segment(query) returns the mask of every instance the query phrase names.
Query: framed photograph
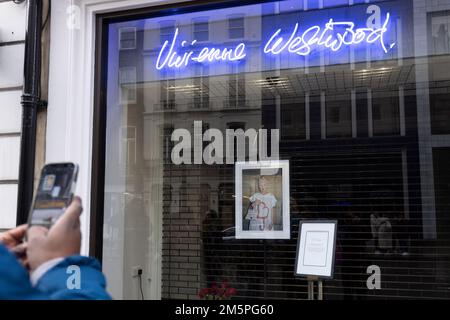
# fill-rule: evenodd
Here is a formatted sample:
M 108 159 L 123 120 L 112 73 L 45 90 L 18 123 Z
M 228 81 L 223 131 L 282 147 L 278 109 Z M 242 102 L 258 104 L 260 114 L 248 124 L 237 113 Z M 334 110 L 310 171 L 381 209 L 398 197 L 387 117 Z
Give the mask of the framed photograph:
M 310 276 L 314 276 L 321 278 L 329 279 L 333 278 L 336 244 L 337 222 L 336 220 L 305 220 L 300 222 L 297 250 L 295 271 L 295 275 L 305 277 Z
M 235 220 L 236 222 L 235 235 L 237 239 L 290 239 L 290 206 L 289 201 L 290 197 L 289 182 L 289 160 L 281 160 L 279 161 L 241 162 L 235 162 Z

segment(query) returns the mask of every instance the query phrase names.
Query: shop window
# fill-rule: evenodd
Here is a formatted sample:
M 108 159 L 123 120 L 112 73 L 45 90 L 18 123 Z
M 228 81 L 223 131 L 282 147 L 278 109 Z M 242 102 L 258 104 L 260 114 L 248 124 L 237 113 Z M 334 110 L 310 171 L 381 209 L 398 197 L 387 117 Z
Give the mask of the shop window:
M 103 241 L 102 263 L 111 294 L 118 299 L 136 299 L 141 297 L 139 278 L 131 274 L 132 267 L 143 266 L 142 279 L 157 279 L 141 282 L 145 299 L 198 299 L 199 290 L 225 280 L 236 290 L 236 299 L 307 299 L 306 282 L 293 276 L 299 220 L 308 219 L 336 219 L 338 224 L 335 277 L 325 283 L 324 300 L 341 299 L 448 298 L 448 249 L 437 241 L 450 238 L 449 224 L 443 220 L 448 209 L 449 151 L 436 156 L 427 144 L 418 143 L 430 135 L 422 126 L 429 107 L 434 134 L 450 133 L 448 62 L 445 55 L 415 58 L 414 53 L 414 22 L 412 1 L 377 1 L 383 15 L 388 11 L 401 21 L 403 28 L 396 29 L 394 19 L 389 31 L 402 32 L 392 52 L 401 47 L 403 51 L 402 63 L 381 51 L 378 41 L 370 46 L 381 53 L 374 60 L 365 43 L 355 48 L 354 63 L 350 64 L 344 50 L 341 56 L 324 48 L 326 55 L 313 50 L 306 59 L 286 52 L 277 56 L 264 53 L 263 49 L 269 37 L 280 27 L 285 40 L 300 16 L 299 35 L 308 27 L 333 19 L 340 21 L 350 20 L 363 27 L 367 20 L 367 9 L 374 1 L 355 0 L 348 6 L 341 0 L 288 1 L 245 5 L 235 8 L 199 7 L 203 12 L 193 12 L 194 6 L 176 8 L 171 16 L 159 17 L 164 11 L 117 18 L 116 12 L 100 34 L 118 34 L 122 27 L 137 27 L 137 36 L 147 40 L 145 49 L 137 44 L 136 52 L 119 53 L 117 46 L 100 47 L 102 72 L 97 79 L 104 79 L 95 94 L 102 99 L 96 107 L 106 132 L 93 142 L 106 150 L 93 162 L 96 172 L 104 172 L 104 183 L 97 183 L 92 198 L 104 200 L 104 210 L 95 213 L 99 219 L 92 241 Z M 264 240 L 236 238 L 236 187 L 242 183 L 243 197 L 247 198 L 260 188 L 257 181 L 236 179 L 235 163 L 211 164 L 194 160 L 212 141 L 194 140 L 194 128 L 203 133 L 209 128 L 222 132 L 224 152 L 227 146 L 226 129 L 239 130 L 280 129 L 279 158 L 289 162 L 290 239 Z M 189 60 L 186 65 L 157 65 L 158 56 L 180 58 L 192 51 L 192 58 L 206 48 L 235 48 L 240 42 L 245 45 L 245 59 L 212 61 Z M 367 265 L 378 265 L 382 270 L 382 290 L 367 290 Z M 242 143 L 233 143 L 234 160 L 249 159 L 249 137 Z M 180 31 L 172 50 L 162 51 L 161 43 L 172 40 L 177 25 Z M 171 154 L 176 147 L 191 160 L 180 164 Z M 405 137 L 398 138 L 405 113 Z M 436 210 L 427 210 L 435 197 Z M 182 139 L 171 141 L 175 130 Z M 424 89 L 430 89 L 430 99 L 423 96 Z M 194 36 L 202 43 L 190 46 Z M 277 194 L 276 199 L 287 203 L 283 195 Z M 267 151 L 272 152 L 269 132 Z M 385 45 L 392 43 L 387 31 Z M 421 271 L 419 279 L 411 270 Z M 251 20 L 242 15 L 252 12 Z
M 329 94 L 325 96 L 326 114 L 326 137 L 328 138 L 351 137 L 352 133 L 351 108 L 351 98 L 350 94 L 343 94 L 333 95 Z
M 228 35 L 230 39 L 239 39 L 244 37 L 245 33 L 245 27 L 244 25 L 245 21 L 243 16 L 233 16 L 235 17 L 230 17 L 228 20 Z
M 430 54 L 450 54 L 450 12 L 443 12 L 433 13 L 431 16 L 431 25 L 429 45 L 430 50 Z
M 392 135 L 396 135 L 400 134 L 399 104 L 398 88 L 393 90 L 389 90 L 378 92 L 374 92 L 372 98 L 372 109 L 373 131 L 373 136 Z
M 137 35 L 135 27 L 125 27 L 119 29 L 119 50 L 129 50 L 136 49 L 136 39 Z
M 208 18 L 195 18 L 193 21 L 193 39 L 197 40 L 197 42 L 201 42 L 208 41 L 209 39 L 209 23 Z

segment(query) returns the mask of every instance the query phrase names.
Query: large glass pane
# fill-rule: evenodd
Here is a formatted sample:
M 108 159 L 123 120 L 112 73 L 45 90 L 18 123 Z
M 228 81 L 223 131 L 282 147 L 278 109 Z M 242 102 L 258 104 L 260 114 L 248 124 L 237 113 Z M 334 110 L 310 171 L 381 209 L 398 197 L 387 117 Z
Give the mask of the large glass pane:
M 107 62 L 106 158 L 105 169 L 103 266 L 114 298 L 145 299 L 198 299 L 201 289 L 225 282 L 232 288 L 233 297 L 253 299 L 274 298 L 307 299 L 306 281 L 294 276 L 299 222 L 304 219 L 334 219 L 338 221 L 337 245 L 334 278 L 325 281 L 325 299 L 410 298 L 450 297 L 448 222 L 444 211 L 450 206 L 446 195 L 448 148 L 448 97 L 450 76 L 445 38 L 447 19 L 441 15 L 427 16 L 426 11 L 414 7 L 416 1 L 295 1 L 288 0 L 233 7 L 203 8 L 199 12 L 181 6 L 170 14 L 157 12 L 111 21 L 108 27 Z M 285 203 L 289 209 L 289 238 L 240 239 L 237 235 L 239 211 L 251 211 L 259 219 L 266 219 L 262 231 L 275 231 L 282 228 L 285 218 L 278 214 Z M 284 194 L 280 177 L 284 170 L 250 169 L 238 182 L 236 163 L 265 159 L 288 161 L 290 194 Z M 377 265 L 382 273 L 381 289 L 371 290 L 367 285 L 367 267 Z M 237 186 L 241 187 L 241 207 L 237 209 Z M 425 57 L 432 44 L 437 56 Z M 423 41 L 428 34 L 429 48 Z M 413 19 L 421 14 L 420 23 Z

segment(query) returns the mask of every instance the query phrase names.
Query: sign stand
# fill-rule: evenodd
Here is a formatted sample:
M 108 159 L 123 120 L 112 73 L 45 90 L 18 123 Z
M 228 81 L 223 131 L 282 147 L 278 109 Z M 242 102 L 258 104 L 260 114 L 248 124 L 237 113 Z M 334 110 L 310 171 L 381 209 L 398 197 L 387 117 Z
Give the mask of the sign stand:
M 318 290 L 317 299 L 318 300 L 323 300 L 323 284 L 322 280 L 317 277 L 313 276 L 309 276 L 306 278 L 308 282 L 308 300 L 314 300 L 314 289 L 315 281 L 317 281 Z

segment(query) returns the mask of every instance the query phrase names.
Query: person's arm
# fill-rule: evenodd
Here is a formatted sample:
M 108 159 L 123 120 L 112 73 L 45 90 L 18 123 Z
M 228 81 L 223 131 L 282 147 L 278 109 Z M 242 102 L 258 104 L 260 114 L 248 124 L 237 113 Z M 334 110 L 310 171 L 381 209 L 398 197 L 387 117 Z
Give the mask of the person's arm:
M 43 274 L 35 283 L 35 287 L 42 292 L 49 295 L 50 299 L 65 300 L 73 300 L 77 299 L 90 300 L 107 300 L 112 299 L 106 290 L 106 281 L 101 269 L 100 265 L 97 260 L 83 256 L 71 256 L 62 260 Z
M 249 199 L 251 207 L 254 209 L 255 209 L 257 205 L 256 202 L 257 201 L 256 194 L 253 194 Z
M 272 208 L 275 208 L 277 203 L 277 198 L 276 200 L 275 196 L 272 195 L 272 200 L 271 198 L 272 202 L 271 206 L 272 204 Z

